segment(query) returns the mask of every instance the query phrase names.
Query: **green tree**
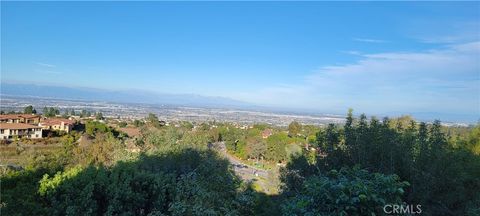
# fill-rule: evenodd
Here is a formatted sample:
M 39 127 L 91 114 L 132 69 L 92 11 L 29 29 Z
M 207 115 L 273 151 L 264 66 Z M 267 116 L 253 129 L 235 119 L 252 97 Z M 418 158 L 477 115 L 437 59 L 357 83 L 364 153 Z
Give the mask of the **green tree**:
M 98 133 L 103 133 L 112 132 L 112 130 L 105 124 L 100 122 L 94 121 L 87 121 L 85 125 L 85 133 L 93 137 Z
M 46 117 L 55 117 L 56 115 L 60 115 L 60 111 L 57 109 L 53 107 L 44 107 L 43 110 L 42 114 Z
M 91 115 L 87 115 L 87 111 L 83 109 L 82 109 L 80 113 L 80 117 L 82 118 L 84 117 L 88 117 Z
M 153 113 L 149 113 L 147 119 L 147 121 L 149 124 L 150 125 L 157 128 L 160 128 L 160 125 L 158 117 L 154 114 Z
M 321 153 L 325 154 L 329 156 L 329 157 L 322 161 L 326 163 L 322 164 L 327 167 L 335 167 L 339 164 L 341 160 L 345 160 L 340 156 L 341 152 L 340 154 L 341 149 L 339 149 L 340 137 L 340 135 L 336 128 L 334 124 L 329 124 L 326 129 L 319 132 L 317 134 L 316 146 L 320 148 Z
M 281 162 L 287 159 L 286 149 L 285 149 L 288 142 L 288 135 L 284 133 L 276 133 L 267 138 L 267 146 L 266 159 L 269 160 L 277 162 Z
M 45 106 L 42 111 L 42 114 L 46 116 L 49 115 L 49 109 Z
M 428 162 L 429 164 L 430 156 L 430 146 L 428 142 L 428 130 L 426 124 L 422 121 L 419 125 L 417 143 L 417 145 L 419 149 L 419 154 L 417 159 L 416 159 L 418 162 L 419 170 L 425 169 L 424 168 Z
M 389 175 L 394 174 L 411 183 L 405 194 L 407 203 L 421 203 L 425 208 L 425 213 L 429 215 L 464 215 L 468 211 L 473 211 L 477 194 L 480 193 L 480 183 L 471 183 L 480 177 L 480 158 L 474 155 L 469 148 L 449 144 L 442 125 L 437 121 L 429 125 L 422 122 L 418 124 L 412 120 L 408 123 L 396 120 L 394 125 L 387 117 L 381 123 L 373 116 L 369 123 L 362 114 L 356 125 L 353 117 L 350 112 L 343 131 L 339 131 L 340 142 L 332 145 L 326 140 L 333 138 L 331 130 L 321 130 L 317 135 L 317 141 L 326 151 L 330 152 L 333 145 L 333 153 L 328 153 L 324 158 L 317 159 L 315 164 L 311 164 L 303 171 L 298 171 L 284 178 L 290 182 L 297 182 L 295 187 L 298 191 L 298 185 L 312 173 L 327 172 L 331 169 L 339 169 L 343 167 L 351 167 L 354 163 L 373 172 L 378 172 Z M 342 146 L 344 141 L 346 149 Z M 310 156 L 306 153 L 304 157 Z
M 433 152 L 434 156 L 438 156 L 438 153 L 443 151 L 447 145 L 446 140 L 445 134 L 442 132 L 441 128 L 441 124 L 439 120 L 435 120 L 431 126 L 429 133 L 428 141 L 432 152 Z
M 96 120 L 103 120 L 104 118 L 102 113 L 101 112 L 97 112 L 95 116 Z
M 120 128 L 125 128 L 127 126 L 127 122 L 121 121 L 123 122 L 121 122 L 118 124 Z
M 136 127 L 140 127 L 144 125 L 144 122 L 137 119 L 135 119 L 133 123 L 134 126 Z
M 300 190 L 282 204 L 283 215 L 380 215 L 384 214 L 382 207 L 387 204 L 402 204 L 401 198 L 404 193 L 405 188 L 409 185 L 407 182 L 401 182 L 398 176 L 394 175 L 384 175 L 377 173 L 370 173 L 366 170 L 362 170 L 358 168 L 349 169 L 343 167 L 340 171 L 332 170 L 324 175 L 314 175 L 306 178 L 302 185 Z
M 356 144 L 356 132 L 354 129 L 353 120 L 354 122 L 353 113 L 353 109 L 350 108 L 347 115 L 346 122 L 344 126 L 344 139 L 345 145 L 347 149 L 347 153 L 350 159 L 350 162 L 357 162 L 359 161 L 354 161 L 353 156 L 357 150 L 358 148 Z
M 65 109 L 63 115 L 62 113 L 62 118 L 68 118 L 69 117 L 69 113 L 68 109 Z
M 247 143 L 248 153 L 249 157 L 250 157 L 254 158 L 258 160 L 264 157 L 266 153 L 267 149 L 267 144 L 266 146 L 265 140 L 258 136 L 254 136 L 256 137 L 251 137 L 247 138 Z
M 112 133 L 100 132 L 98 129 L 95 133 L 95 139 L 90 143 L 86 145 L 82 145 L 72 150 L 73 152 L 73 160 L 75 160 L 76 164 L 86 166 L 93 164 L 98 165 L 108 166 L 112 166 L 118 161 L 124 158 L 127 158 L 127 154 L 125 150 L 125 144 L 120 140 L 115 138 Z
M 30 105 L 24 108 L 24 114 L 36 114 L 36 110 L 34 109 L 32 105 Z
M 292 137 L 296 136 L 300 134 L 302 130 L 302 125 L 296 121 L 293 121 L 289 124 L 288 129 L 288 134 L 291 138 Z
M 474 154 L 479 155 L 480 155 L 480 124 L 477 124 L 470 132 L 468 135 L 466 144 L 466 148 L 472 151 Z

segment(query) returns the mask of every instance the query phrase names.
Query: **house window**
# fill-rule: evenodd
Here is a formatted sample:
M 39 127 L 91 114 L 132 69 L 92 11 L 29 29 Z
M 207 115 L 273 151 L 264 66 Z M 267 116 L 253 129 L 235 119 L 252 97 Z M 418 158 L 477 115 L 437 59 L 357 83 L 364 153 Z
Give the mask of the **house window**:
M 0 129 L 0 134 L 4 134 L 4 129 Z

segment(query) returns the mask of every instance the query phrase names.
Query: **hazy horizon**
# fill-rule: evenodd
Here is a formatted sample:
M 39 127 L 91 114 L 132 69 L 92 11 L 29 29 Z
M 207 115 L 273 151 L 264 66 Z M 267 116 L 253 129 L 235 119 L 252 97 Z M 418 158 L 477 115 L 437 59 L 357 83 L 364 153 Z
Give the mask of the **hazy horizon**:
M 31 83 L 46 85 L 117 90 L 133 89 L 160 94 L 188 94 L 227 98 L 256 105 L 295 110 L 316 110 L 344 112 L 349 108 L 371 114 L 396 113 L 444 113 L 477 116 L 472 122 L 480 118 L 480 3 L 476 2 L 375 2 L 202 2 L 2 2 L 1 83 Z
M 83 87 L 53 86 L 28 83 L 8 83 L 2 82 L 0 85 L 2 98 L 14 98 L 47 99 L 52 101 L 53 106 L 56 100 L 115 103 L 124 104 L 129 104 L 133 108 L 139 105 L 158 105 L 170 107 L 213 108 L 237 110 L 254 111 L 269 113 L 309 115 L 322 116 L 326 115 L 345 116 L 348 110 L 334 110 L 310 109 L 286 108 L 254 104 L 223 97 L 212 97 L 195 94 L 169 94 L 144 91 L 126 90 L 119 89 L 113 90 Z M 393 118 L 408 115 L 410 115 L 418 121 L 425 121 L 430 122 L 437 120 L 448 123 L 476 124 L 479 120 L 476 115 L 448 113 L 428 112 L 411 112 L 391 111 L 383 113 L 370 113 L 351 107 L 355 112 L 355 115 L 365 114 L 370 117 L 374 116 L 377 118 L 389 117 Z

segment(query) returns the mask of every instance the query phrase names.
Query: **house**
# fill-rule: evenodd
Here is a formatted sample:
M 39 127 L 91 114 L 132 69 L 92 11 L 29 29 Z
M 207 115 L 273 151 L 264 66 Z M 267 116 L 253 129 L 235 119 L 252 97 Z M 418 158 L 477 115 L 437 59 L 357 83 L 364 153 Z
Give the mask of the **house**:
M 81 117 L 79 116 L 71 116 L 67 119 L 77 121 L 81 120 Z
M 124 128 L 119 128 L 118 130 L 125 133 L 130 137 L 135 137 L 140 135 L 141 133 L 139 129 L 137 128 L 130 127 L 126 127 Z
M 160 126 L 166 126 L 167 124 L 167 122 L 162 120 L 160 120 L 159 123 Z
M 21 123 L 0 123 L 0 139 L 12 139 L 16 137 L 19 138 L 34 138 L 32 139 L 38 138 L 42 138 L 42 129 L 41 127 L 29 124 Z
M 262 133 L 262 138 L 265 139 L 272 135 L 273 133 L 272 129 L 265 129 Z
M 64 131 L 68 133 L 72 130 L 76 122 L 75 120 L 72 120 L 60 118 L 52 118 L 48 119 L 43 119 L 39 124 L 39 126 L 43 128 L 45 130 L 49 130 Z
M 3 115 L 0 115 L 0 123 L 20 123 L 33 124 L 37 124 L 39 123 L 41 118 L 39 115 L 29 114 L 7 114 Z

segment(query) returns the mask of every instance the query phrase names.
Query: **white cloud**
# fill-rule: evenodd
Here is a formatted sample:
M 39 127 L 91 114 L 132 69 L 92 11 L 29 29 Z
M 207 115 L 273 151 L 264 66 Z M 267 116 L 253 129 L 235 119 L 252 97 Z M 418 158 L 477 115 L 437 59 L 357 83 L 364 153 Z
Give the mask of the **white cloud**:
M 353 50 L 349 50 L 347 51 L 343 51 L 340 53 L 349 54 L 347 55 L 361 56 L 362 54 L 361 52 Z
M 245 93 L 241 99 L 253 99 L 256 103 L 268 102 L 268 104 L 281 106 L 286 104 L 290 107 L 304 107 L 328 110 L 336 109 L 340 111 L 352 107 L 363 112 L 380 113 L 395 111 L 410 112 L 432 111 L 450 113 L 464 113 L 480 115 L 480 41 L 446 46 L 433 50 L 426 50 L 418 52 L 394 52 L 363 54 L 357 53 L 362 59 L 350 64 L 335 66 L 327 66 L 321 67 L 315 72 L 305 77 L 301 85 L 268 87 L 253 93 Z
M 50 64 L 39 62 L 35 63 L 40 66 L 52 68 L 55 68 L 57 66 L 55 65 Z
M 56 65 L 39 62 L 34 63 L 39 66 L 41 66 L 37 68 L 39 69 L 34 69 L 35 72 L 43 74 L 52 75 L 56 75 L 63 74 L 62 72 L 58 71 L 52 71 L 57 67 Z
M 387 43 L 388 41 L 376 39 L 366 38 L 353 38 L 354 41 L 362 42 L 371 43 Z
M 405 28 L 409 30 L 407 30 L 406 35 L 408 35 L 412 38 L 418 41 L 425 43 L 442 44 L 446 44 L 465 43 L 471 41 L 476 41 L 480 40 L 479 29 L 480 31 L 480 23 L 478 20 L 472 21 L 453 21 L 450 19 L 446 18 L 441 20 L 422 20 L 414 19 L 409 21 Z

